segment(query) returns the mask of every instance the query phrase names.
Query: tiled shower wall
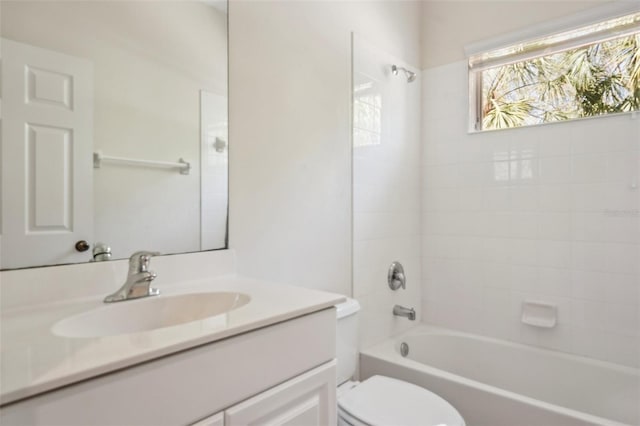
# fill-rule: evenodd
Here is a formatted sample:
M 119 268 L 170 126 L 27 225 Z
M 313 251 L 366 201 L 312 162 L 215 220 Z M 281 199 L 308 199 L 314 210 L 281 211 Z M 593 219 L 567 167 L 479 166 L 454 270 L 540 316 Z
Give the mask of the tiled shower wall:
M 398 59 L 371 46 L 358 37 L 354 37 L 354 61 L 353 68 L 354 90 L 353 187 L 354 234 L 353 295 L 362 305 L 359 317 L 361 347 L 367 347 L 415 325 L 420 319 L 421 298 L 420 227 L 420 78 L 409 84 L 404 73 L 395 76 L 391 74 L 391 65 L 408 66 Z M 387 271 L 391 262 L 398 260 L 404 265 L 407 278 L 407 288 L 393 291 L 387 286 Z M 414 322 L 391 315 L 395 303 L 416 309 L 419 318 Z
M 468 86 L 466 61 L 423 70 L 422 153 L 422 227 L 423 319 L 429 323 L 638 367 L 640 363 L 640 192 L 638 178 L 640 163 L 640 116 L 628 114 L 524 128 L 468 134 Z M 523 300 L 545 301 L 558 306 L 558 325 L 552 329 L 540 329 L 519 322 Z

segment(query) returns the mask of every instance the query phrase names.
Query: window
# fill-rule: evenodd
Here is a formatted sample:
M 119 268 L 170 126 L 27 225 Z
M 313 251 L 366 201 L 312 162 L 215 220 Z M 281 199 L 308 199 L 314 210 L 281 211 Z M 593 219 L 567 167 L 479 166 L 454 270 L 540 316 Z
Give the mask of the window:
M 472 130 L 478 131 L 510 128 L 640 110 L 640 11 L 623 16 L 541 38 L 475 54 L 469 57 L 470 82 L 472 105 Z
M 353 102 L 354 107 L 353 122 L 353 141 L 354 147 L 360 147 L 381 145 L 382 121 L 382 96 L 378 82 L 362 73 L 357 73 L 356 77 Z

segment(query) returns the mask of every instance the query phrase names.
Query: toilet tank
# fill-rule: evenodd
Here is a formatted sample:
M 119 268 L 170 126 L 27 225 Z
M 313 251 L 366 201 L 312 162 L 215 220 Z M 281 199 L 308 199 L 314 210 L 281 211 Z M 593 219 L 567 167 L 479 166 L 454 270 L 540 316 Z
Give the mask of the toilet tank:
M 360 306 L 357 300 L 353 299 L 347 299 L 347 301 L 336 306 L 337 324 L 336 337 L 337 379 L 337 383 L 341 384 L 352 378 L 356 371 L 358 355 L 358 313 Z

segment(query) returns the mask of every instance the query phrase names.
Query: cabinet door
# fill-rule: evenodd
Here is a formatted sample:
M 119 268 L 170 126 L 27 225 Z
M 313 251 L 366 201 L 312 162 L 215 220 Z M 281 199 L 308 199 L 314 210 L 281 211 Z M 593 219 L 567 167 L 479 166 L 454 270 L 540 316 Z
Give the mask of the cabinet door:
M 224 413 L 220 412 L 199 421 L 191 425 L 192 426 L 224 426 Z
M 225 411 L 225 426 L 261 425 L 268 426 L 323 426 L 336 424 L 336 373 L 334 360 L 253 397 L 248 400 L 234 406 Z

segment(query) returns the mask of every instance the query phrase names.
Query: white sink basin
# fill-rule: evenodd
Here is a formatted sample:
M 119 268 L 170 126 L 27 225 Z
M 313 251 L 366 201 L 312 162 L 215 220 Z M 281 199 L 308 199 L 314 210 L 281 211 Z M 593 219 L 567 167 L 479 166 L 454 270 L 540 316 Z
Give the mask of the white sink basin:
M 109 304 L 99 308 L 61 320 L 52 326 L 52 332 L 58 336 L 84 338 L 109 336 L 147 331 L 206 319 L 224 314 L 245 305 L 250 301 L 250 297 L 244 293 L 226 292 L 208 292 L 167 296 L 163 295 Z

